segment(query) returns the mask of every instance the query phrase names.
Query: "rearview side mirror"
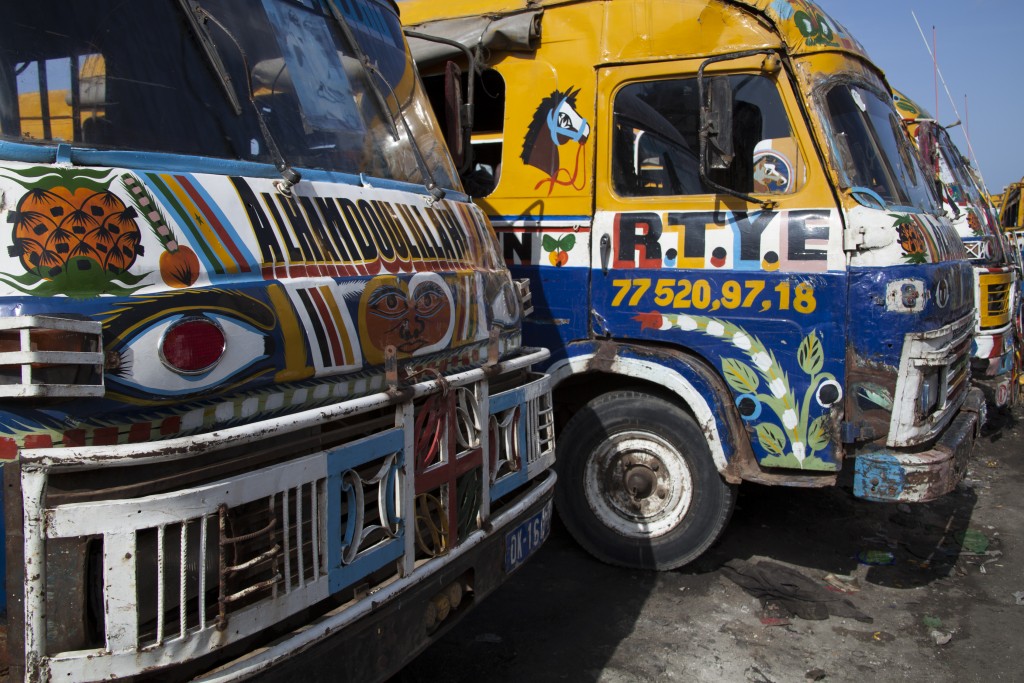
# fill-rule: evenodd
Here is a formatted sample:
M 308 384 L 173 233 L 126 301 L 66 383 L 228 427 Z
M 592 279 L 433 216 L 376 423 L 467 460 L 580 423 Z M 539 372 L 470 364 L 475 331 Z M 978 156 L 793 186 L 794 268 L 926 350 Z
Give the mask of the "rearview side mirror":
M 735 156 L 733 141 L 733 97 L 729 78 L 720 76 L 708 79 L 705 101 L 701 103 L 701 136 L 706 138 L 702 147 L 707 150 L 707 157 L 705 161 L 710 169 L 729 169 Z
M 747 202 L 759 204 L 765 209 L 774 208 L 776 201 L 770 198 L 759 199 L 749 194 L 725 186 L 715 181 L 710 175 L 710 170 L 724 170 L 730 168 L 735 158 L 735 152 L 733 134 L 734 102 L 731 77 L 725 75 L 704 77 L 705 68 L 715 63 L 740 59 L 755 55 L 765 55 L 761 70 L 775 75 L 779 70 L 775 52 L 771 50 L 758 49 L 711 57 L 703 61 L 697 72 L 697 79 L 700 107 L 699 152 L 700 156 L 698 168 L 701 182 L 705 189 L 739 198 Z
M 450 152 L 457 169 L 462 173 L 468 169 L 470 160 L 466 157 L 470 144 L 471 131 L 463 119 L 462 76 L 462 70 L 453 60 L 446 63 L 444 82 L 444 106 L 446 126 L 446 137 Z

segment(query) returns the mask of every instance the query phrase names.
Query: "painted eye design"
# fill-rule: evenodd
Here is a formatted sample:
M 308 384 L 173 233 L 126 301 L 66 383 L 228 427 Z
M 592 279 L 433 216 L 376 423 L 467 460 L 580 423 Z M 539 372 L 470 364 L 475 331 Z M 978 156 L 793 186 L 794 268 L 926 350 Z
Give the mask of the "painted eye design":
M 843 395 L 842 387 L 836 380 L 826 380 L 819 385 L 816 391 L 815 396 L 818 403 L 821 407 L 827 408 L 839 402 Z
M 414 304 L 417 315 L 424 317 L 429 317 L 434 315 L 440 311 L 442 307 L 446 307 L 448 301 L 440 287 L 435 283 L 426 283 L 421 285 L 416 291 Z
M 383 318 L 392 319 L 399 318 L 407 314 L 408 308 L 408 298 L 406 292 L 396 287 L 384 285 L 374 291 L 368 302 L 368 307 L 373 314 Z
M 363 292 L 360 304 L 360 318 L 364 321 L 359 332 L 364 355 L 370 363 L 383 362 L 383 352 L 387 345 L 393 345 L 401 356 L 421 355 L 445 349 L 451 341 L 455 319 L 455 302 L 449 287 L 441 276 L 435 273 L 418 273 L 407 282 L 392 276 L 382 276 L 371 281 Z
M 450 343 L 454 327 L 455 317 L 455 305 L 450 289 L 441 276 L 435 273 L 418 273 L 409 282 L 409 296 L 413 303 L 414 310 L 413 323 L 419 332 L 414 355 L 422 355 L 442 350 Z
M 200 315 L 183 313 L 166 317 L 154 322 L 127 339 L 120 348 L 121 366 L 108 376 L 111 384 L 118 384 L 134 393 L 140 393 L 150 398 L 170 397 L 199 393 L 231 381 L 240 382 L 244 371 L 268 357 L 267 349 L 268 337 L 265 332 L 245 322 L 225 315 L 205 313 Z

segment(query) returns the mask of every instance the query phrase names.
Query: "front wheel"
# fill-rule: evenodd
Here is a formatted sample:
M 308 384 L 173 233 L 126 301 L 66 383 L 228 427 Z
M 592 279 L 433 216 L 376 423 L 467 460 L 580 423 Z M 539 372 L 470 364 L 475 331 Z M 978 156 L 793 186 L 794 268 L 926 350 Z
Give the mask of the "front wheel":
M 615 391 L 592 400 L 573 416 L 558 436 L 556 506 L 561 518 L 576 541 L 595 557 L 610 564 L 636 568 L 664 570 L 676 568 L 693 561 L 711 546 L 730 519 L 735 500 L 735 488 L 723 480 L 714 466 L 706 438 L 692 417 L 678 406 L 658 397 L 635 391 Z

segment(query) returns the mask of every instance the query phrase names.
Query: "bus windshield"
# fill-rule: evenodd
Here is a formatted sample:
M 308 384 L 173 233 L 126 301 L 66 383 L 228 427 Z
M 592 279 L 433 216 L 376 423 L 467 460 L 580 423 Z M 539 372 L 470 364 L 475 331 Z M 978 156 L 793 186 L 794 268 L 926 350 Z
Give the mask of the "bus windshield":
M 72 3 L 41 2 L 12 4 L 0 32 L 0 133 L 5 140 L 23 143 L 180 154 L 269 163 L 333 170 L 415 182 L 424 181 L 409 139 L 412 133 L 438 183 L 451 186 L 454 170 L 414 73 L 393 4 L 377 3 L 327 5 L 326 0 L 163 0 L 159 2 L 125 2 L 121 0 L 83 0 Z
M 934 192 L 890 99 L 882 97 L 872 89 L 848 83 L 839 83 L 828 89 L 825 96 L 827 120 L 830 126 L 833 152 L 839 161 L 840 177 L 846 187 L 861 190 L 869 190 L 889 204 L 935 213 L 938 209 Z

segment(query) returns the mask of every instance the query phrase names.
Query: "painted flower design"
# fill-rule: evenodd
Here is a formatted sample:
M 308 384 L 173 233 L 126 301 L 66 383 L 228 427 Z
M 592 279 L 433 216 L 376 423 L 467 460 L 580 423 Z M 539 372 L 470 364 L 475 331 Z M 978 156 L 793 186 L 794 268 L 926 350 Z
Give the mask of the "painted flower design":
M 827 413 L 811 419 L 812 404 L 826 410 L 842 399 L 841 386 L 832 374 L 824 371 L 824 349 L 815 331 L 803 337 L 797 352 L 797 360 L 801 371 L 807 375 L 808 384 L 801 397 L 794 391 L 789 377 L 772 350 L 765 347 L 758 337 L 728 321 L 704 316 L 674 315 L 652 312 L 642 314 L 642 323 L 648 327 L 697 332 L 725 340 L 738 354 L 723 352 L 721 363 L 724 377 L 735 395 L 736 406 L 742 418 L 753 427 L 758 443 L 766 453 L 760 463 L 769 467 L 790 467 L 808 470 L 834 471 L 837 464 L 815 455 L 827 448 L 831 439 L 828 430 Z M 829 391 L 818 391 L 827 386 Z
M 568 234 L 558 238 L 549 235 L 545 235 L 542 241 L 542 245 L 545 251 L 548 252 L 548 259 L 551 264 L 557 267 L 561 267 L 567 263 L 569 257 L 569 253 L 576 244 L 576 235 Z

